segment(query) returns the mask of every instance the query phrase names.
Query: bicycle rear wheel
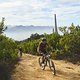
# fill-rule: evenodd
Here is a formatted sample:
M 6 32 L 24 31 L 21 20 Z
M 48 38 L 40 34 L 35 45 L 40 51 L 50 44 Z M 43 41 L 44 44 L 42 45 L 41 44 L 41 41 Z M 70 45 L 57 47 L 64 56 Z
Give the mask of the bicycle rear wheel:
M 56 75 L 56 71 L 54 63 L 52 60 L 49 60 L 49 65 L 50 69 L 54 75 Z
M 41 57 L 39 57 L 38 61 L 41 68 L 42 69 L 44 70 L 46 65 L 46 62 L 44 60 L 44 64 Z

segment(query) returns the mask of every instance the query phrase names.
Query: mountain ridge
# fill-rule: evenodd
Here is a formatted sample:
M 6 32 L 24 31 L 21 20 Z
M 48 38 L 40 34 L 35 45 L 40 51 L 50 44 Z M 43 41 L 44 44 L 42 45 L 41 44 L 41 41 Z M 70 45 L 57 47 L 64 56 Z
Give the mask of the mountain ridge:
M 11 38 L 15 40 L 23 40 L 28 38 L 32 35 L 30 34 L 35 34 L 36 33 L 40 34 L 40 35 L 45 33 L 49 34 L 52 33 L 53 29 L 53 27 L 51 26 L 32 26 L 34 25 L 26 26 L 20 25 L 12 26 L 8 25 L 10 26 L 6 26 L 8 27 L 6 31 L 3 33 L 7 35 L 6 36 Z

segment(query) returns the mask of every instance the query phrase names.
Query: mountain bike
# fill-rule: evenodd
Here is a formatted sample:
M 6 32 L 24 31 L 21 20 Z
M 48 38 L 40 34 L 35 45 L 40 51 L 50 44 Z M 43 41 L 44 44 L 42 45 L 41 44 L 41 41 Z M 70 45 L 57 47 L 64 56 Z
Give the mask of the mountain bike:
M 46 66 L 49 66 L 50 69 L 54 75 L 56 75 L 56 71 L 54 63 L 50 58 L 50 55 L 48 53 L 47 55 L 43 55 L 44 57 L 44 61 L 42 60 L 42 56 L 38 58 L 40 59 L 38 59 L 40 67 L 44 70 Z

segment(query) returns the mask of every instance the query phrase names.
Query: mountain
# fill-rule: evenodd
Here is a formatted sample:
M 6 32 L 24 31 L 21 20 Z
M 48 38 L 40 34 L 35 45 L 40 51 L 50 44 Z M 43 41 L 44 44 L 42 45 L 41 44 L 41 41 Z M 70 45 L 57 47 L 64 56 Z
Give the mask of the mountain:
M 48 33 L 46 34 L 52 33 L 53 29 L 53 27 L 51 26 L 35 26 L 31 25 L 29 26 L 17 25 L 13 26 L 9 25 L 7 27 L 9 28 L 4 32 L 8 38 L 9 37 L 12 38 L 16 40 L 23 40 L 28 38 L 32 35 L 31 34 L 39 33 L 37 34 L 41 34 Z
M 25 31 L 23 30 L 30 31 L 34 31 L 43 29 L 43 30 L 52 28 L 52 26 L 32 26 L 34 25 L 29 26 L 25 26 L 21 25 L 15 26 L 14 27 L 9 25 L 7 30 L 6 31 L 14 32 L 19 31 Z

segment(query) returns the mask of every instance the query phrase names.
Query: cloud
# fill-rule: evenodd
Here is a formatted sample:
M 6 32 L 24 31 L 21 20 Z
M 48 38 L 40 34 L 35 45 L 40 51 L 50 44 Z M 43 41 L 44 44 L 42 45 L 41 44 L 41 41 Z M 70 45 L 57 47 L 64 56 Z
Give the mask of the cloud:
M 4 8 L 13 8 L 19 6 L 21 3 L 21 1 L 18 1 L 14 2 L 5 2 L 0 5 L 0 9 L 1 7 Z
M 60 25 L 64 24 L 64 22 L 63 22 L 64 20 L 67 25 L 71 23 L 72 21 L 76 22 L 75 21 L 76 18 L 78 22 L 79 21 L 80 9 L 79 11 L 80 5 L 79 6 L 80 2 L 79 0 L 26 0 L 28 1 L 24 0 L 16 0 L 18 1 L 10 0 L 5 0 L 1 2 L 0 5 L 0 17 L 3 17 L 3 15 L 6 19 L 6 24 L 21 24 L 28 25 L 26 24 L 30 25 L 28 24 L 39 25 L 54 25 L 53 18 L 55 13 L 57 14 L 57 18 Z

